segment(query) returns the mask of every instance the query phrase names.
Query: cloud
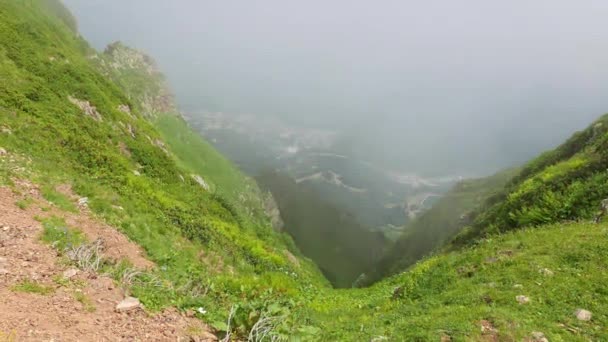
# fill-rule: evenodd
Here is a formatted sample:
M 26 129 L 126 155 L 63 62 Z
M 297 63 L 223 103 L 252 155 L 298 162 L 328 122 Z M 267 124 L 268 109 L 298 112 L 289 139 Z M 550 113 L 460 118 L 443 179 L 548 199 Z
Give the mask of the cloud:
M 485 173 L 525 160 L 554 145 L 608 109 L 608 44 L 608 32 L 605 28 L 608 6 L 606 1 L 507 1 L 468 0 L 455 2 L 441 1 L 301 1 L 267 0 L 259 1 L 65 0 L 79 19 L 82 32 L 99 48 L 111 41 L 119 39 L 152 53 L 166 72 L 183 107 L 195 111 L 201 109 L 279 117 L 300 124 L 332 128 L 354 137 L 362 154 L 393 167 L 439 173 L 460 172 Z

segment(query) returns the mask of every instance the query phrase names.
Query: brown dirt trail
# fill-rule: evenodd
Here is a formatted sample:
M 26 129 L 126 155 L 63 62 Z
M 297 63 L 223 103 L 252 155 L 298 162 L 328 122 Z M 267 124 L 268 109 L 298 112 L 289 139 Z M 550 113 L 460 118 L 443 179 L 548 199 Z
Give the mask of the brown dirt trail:
M 15 203 L 22 198 L 7 187 L 0 187 L 0 340 L 19 341 L 217 341 L 200 320 L 186 316 L 173 309 L 156 314 L 149 314 L 141 308 L 126 312 L 116 312 L 116 305 L 125 297 L 121 289 L 114 284 L 113 280 L 105 276 L 80 271 L 67 282 L 59 282 L 66 270 L 74 267 L 64 264 L 55 250 L 41 242 L 42 226 L 34 217 L 55 215 L 64 217 L 67 223 L 82 230 L 89 239 L 103 238 L 104 244 L 104 257 L 116 259 L 126 258 L 138 268 L 147 268 L 155 266 L 146 259 L 140 247 L 113 228 L 98 221 L 83 207 L 78 214 L 60 212 L 56 209 L 45 212 L 40 209 L 39 203 L 45 203 L 34 185 L 25 182 L 18 184 L 19 190 L 36 200 L 28 209 L 20 209 Z M 51 293 L 45 294 L 16 291 L 15 287 L 25 282 L 37 284 Z

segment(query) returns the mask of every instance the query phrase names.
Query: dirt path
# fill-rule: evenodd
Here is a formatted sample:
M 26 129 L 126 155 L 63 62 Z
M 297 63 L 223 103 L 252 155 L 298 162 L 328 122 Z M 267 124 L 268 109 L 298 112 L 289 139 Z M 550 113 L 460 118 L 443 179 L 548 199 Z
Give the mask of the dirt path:
M 43 229 L 41 223 L 35 220 L 35 216 L 47 216 L 54 213 L 44 212 L 35 204 L 24 210 L 17 207 L 15 203 L 21 198 L 8 188 L 0 186 L 0 340 L 19 341 L 216 341 L 214 337 L 202 322 L 194 318 L 186 317 L 175 310 L 168 310 L 152 316 L 141 309 L 125 312 L 116 312 L 116 306 L 125 296 L 110 278 L 94 274 L 79 272 L 66 283 L 57 282 L 71 266 L 62 264 L 55 250 L 39 241 Z M 116 259 L 127 258 L 135 265 L 142 268 L 153 267 L 152 263 L 144 258 L 140 248 L 114 229 L 95 220 L 85 209 L 79 214 L 64 214 L 67 223 L 73 223 L 84 231 L 88 238 L 102 238 L 106 247 L 104 254 Z M 34 283 L 51 292 L 47 294 L 16 291 L 15 287 L 25 283 Z M 26 183 L 19 186 L 25 193 L 38 201 L 42 200 L 36 187 Z

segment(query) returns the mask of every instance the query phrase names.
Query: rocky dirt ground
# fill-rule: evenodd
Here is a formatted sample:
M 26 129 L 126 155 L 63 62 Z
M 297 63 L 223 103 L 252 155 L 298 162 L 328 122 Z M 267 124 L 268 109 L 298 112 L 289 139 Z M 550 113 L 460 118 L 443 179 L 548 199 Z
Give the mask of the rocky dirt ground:
M 116 230 L 96 220 L 85 206 L 81 206 L 79 213 L 64 213 L 55 208 L 45 212 L 40 207 L 49 205 L 41 196 L 36 186 L 26 182 L 18 182 L 16 186 L 19 192 L 7 187 L 0 187 L 0 341 L 217 341 L 215 337 L 203 323 L 195 318 L 188 317 L 174 309 L 154 314 L 148 313 L 141 307 L 119 312 L 116 307 L 125 297 L 123 290 L 108 277 L 98 274 L 80 271 L 62 261 L 55 250 L 39 240 L 44 228 L 34 217 L 62 216 L 70 226 L 79 227 L 90 241 L 101 238 L 104 244 L 104 257 L 114 259 L 126 258 L 138 268 L 147 268 L 155 266 L 145 256 L 140 247 L 130 241 Z M 34 283 L 49 291 L 45 294 L 17 291 L 14 287 L 25 283 Z M 15 205 L 25 195 L 35 199 L 33 204 L 24 210 Z M 61 191 L 70 194 L 69 186 Z

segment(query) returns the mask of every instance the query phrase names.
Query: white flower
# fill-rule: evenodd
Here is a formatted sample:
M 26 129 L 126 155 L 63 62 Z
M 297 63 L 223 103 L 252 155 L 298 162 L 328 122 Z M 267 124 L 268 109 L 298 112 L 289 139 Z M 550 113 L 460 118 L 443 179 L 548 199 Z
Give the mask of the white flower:
M 203 315 L 207 313 L 207 312 L 204 308 L 200 307 L 197 309 L 197 311 L 198 313 L 203 314 Z

